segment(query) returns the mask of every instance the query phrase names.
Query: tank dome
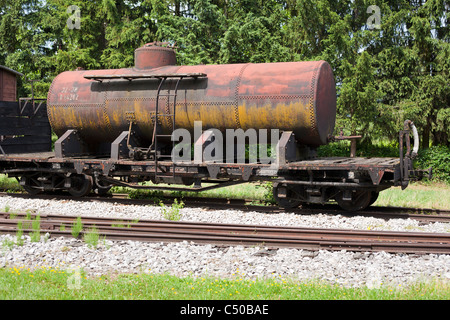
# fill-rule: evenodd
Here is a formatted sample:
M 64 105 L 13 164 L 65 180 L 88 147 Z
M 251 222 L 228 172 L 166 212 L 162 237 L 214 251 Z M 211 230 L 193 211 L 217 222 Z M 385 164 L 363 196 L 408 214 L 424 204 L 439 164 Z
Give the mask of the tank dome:
M 160 46 L 159 43 L 149 43 L 135 50 L 135 65 L 136 69 L 141 69 L 143 70 L 156 68 L 166 66 L 175 65 L 177 64 L 175 51 L 171 48 Z

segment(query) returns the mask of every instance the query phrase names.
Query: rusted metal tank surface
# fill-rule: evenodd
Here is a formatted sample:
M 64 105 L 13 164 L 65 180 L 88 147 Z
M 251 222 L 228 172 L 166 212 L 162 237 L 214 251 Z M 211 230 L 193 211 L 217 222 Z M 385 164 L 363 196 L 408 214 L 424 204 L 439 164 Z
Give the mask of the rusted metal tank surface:
M 54 79 L 48 94 L 48 113 L 50 122 L 54 131 L 59 136 L 69 129 L 76 129 L 87 143 L 112 142 L 121 132 L 129 129 L 130 121 L 134 121 L 133 128 L 142 138 L 151 141 L 153 131 L 159 79 L 138 79 L 131 76 L 158 74 L 177 74 L 204 73 L 207 77 L 185 78 L 180 81 L 176 99 L 176 128 L 184 128 L 193 131 L 195 121 L 202 121 L 203 131 L 209 128 L 226 129 L 276 129 L 294 132 L 299 144 L 314 146 L 326 144 L 328 135 L 334 131 L 336 111 L 336 98 L 335 83 L 332 70 L 329 64 L 325 61 L 216 65 L 176 66 L 174 56 L 167 47 L 162 52 L 160 46 L 136 49 L 136 66 L 132 68 L 109 70 L 81 71 L 72 71 L 61 73 Z M 162 88 L 159 100 L 159 113 L 173 114 L 173 96 L 176 80 L 168 79 Z M 170 117 L 163 117 L 160 122 L 164 133 L 172 133 L 172 122 Z M 130 79 L 125 78 L 115 79 L 119 75 L 129 75 Z M 105 76 L 106 79 L 93 79 L 93 76 Z

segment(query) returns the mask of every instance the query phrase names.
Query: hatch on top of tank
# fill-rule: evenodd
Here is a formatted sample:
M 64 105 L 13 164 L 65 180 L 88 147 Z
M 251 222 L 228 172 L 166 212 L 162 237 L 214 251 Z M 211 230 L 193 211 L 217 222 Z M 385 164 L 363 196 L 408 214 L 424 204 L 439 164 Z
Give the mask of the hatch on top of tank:
M 177 65 L 176 54 L 172 47 L 163 46 L 169 43 L 153 42 L 145 45 L 135 50 L 135 68 L 145 70 L 166 66 L 173 65 Z

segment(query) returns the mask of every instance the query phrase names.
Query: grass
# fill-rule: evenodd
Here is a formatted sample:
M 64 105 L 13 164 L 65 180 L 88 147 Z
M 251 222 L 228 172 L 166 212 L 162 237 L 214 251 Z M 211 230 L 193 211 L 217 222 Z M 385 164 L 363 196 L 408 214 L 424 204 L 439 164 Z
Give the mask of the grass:
M 76 220 L 71 229 L 71 233 L 74 238 L 77 238 L 79 235 L 83 228 L 82 221 L 81 223 L 81 218 L 79 215 Z
M 177 221 L 181 220 L 181 215 L 180 211 L 184 206 L 183 200 L 178 203 L 178 199 L 174 199 L 173 205 L 169 206 L 165 206 L 161 201 L 160 204 L 163 218 L 167 220 L 173 221 Z
M 23 191 L 23 188 L 19 185 L 18 181 L 14 178 L 8 178 L 7 175 L 1 174 L 0 175 L 0 189 L 5 190 L 9 192 L 18 192 Z
M 402 207 L 425 208 L 448 210 L 450 209 L 450 185 L 443 183 L 413 183 L 404 190 L 399 187 L 390 188 L 381 192 L 378 199 L 374 205 L 377 206 L 395 206 Z
M 233 186 L 224 187 L 222 188 L 199 192 L 177 191 L 147 190 L 139 189 L 135 190 L 128 188 L 118 187 L 114 187 L 110 190 L 114 193 L 125 193 L 129 194 L 129 197 L 133 199 L 153 199 L 158 205 L 165 195 L 169 195 L 181 198 L 184 197 L 194 196 L 207 197 L 220 197 L 234 199 L 239 199 L 262 200 L 266 198 L 267 190 L 265 184 L 251 183 L 246 183 Z M 212 184 L 204 184 L 201 186 L 208 186 Z M 148 185 L 152 185 L 150 182 Z M 162 183 L 160 186 L 164 186 Z
M 450 296 L 450 288 L 447 283 L 436 281 L 429 283 L 418 283 L 404 288 L 400 286 L 382 286 L 376 289 L 370 289 L 366 287 L 356 288 L 349 288 L 312 281 L 306 282 L 298 282 L 286 279 L 246 280 L 239 277 L 234 279 L 198 278 L 181 278 L 166 274 L 160 275 L 143 273 L 139 274 L 104 275 L 89 278 L 82 272 L 49 267 L 42 267 L 36 270 L 32 270 L 21 267 L 0 268 L 0 299 L 5 300 L 66 300 L 104 300 L 108 299 L 119 300 L 262 300 L 448 300 Z
M 40 215 L 36 216 L 35 220 L 32 221 L 32 230 L 33 230 L 30 235 L 32 243 L 33 242 L 39 242 L 41 237 L 40 232 Z
M 23 233 L 23 222 L 21 221 L 19 221 L 17 225 L 16 240 L 17 245 L 22 246 L 24 244 Z
M 98 230 L 94 225 L 93 227 L 88 230 L 87 231 L 84 235 L 83 239 L 88 245 L 89 246 L 93 248 L 96 248 L 99 242 L 99 238 L 100 238 Z

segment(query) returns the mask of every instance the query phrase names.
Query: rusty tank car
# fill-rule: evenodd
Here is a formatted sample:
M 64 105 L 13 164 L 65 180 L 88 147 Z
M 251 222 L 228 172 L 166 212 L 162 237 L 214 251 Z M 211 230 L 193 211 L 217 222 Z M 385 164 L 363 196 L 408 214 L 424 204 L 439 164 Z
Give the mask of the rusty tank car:
M 324 61 L 251 64 L 177 66 L 175 52 L 170 48 L 150 44 L 135 50 L 135 67 L 115 70 L 77 71 L 64 72 L 55 78 L 49 90 L 47 104 L 49 120 L 54 131 L 60 136 L 70 129 L 76 130 L 82 140 L 92 147 L 90 153 L 94 154 L 101 144 L 109 145 L 123 132 L 128 130 L 132 121 L 133 130 L 143 145 L 150 144 L 153 139 L 155 119 L 160 123 L 159 134 L 170 135 L 176 126 L 193 132 L 195 121 L 201 121 L 203 129 L 214 128 L 223 131 L 227 129 L 275 129 L 294 132 L 298 144 L 316 147 L 327 143 L 329 136 L 333 133 L 336 114 L 336 94 L 333 73 L 329 64 Z
M 31 193 L 64 190 L 77 197 L 89 194 L 93 190 L 102 194 L 113 186 L 151 189 L 201 191 L 249 182 L 273 182 L 273 197 L 281 207 L 292 208 L 307 203 L 324 204 L 334 200 L 345 210 L 361 210 L 375 202 L 380 191 L 395 186 L 406 188 L 410 180 L 421 178 L 426 172 L 414 170 L 412 164 L 419 144 L 416 127 L 408 120 L 399 136 L 399 158 L 366 158 L 340 157 L 320 158 L 315 155 L 315 148 L 343 137 L 332 137 L 336 115 L 336 91 L 332 68 L 324 61 L 214 65 L 178 66 L 174 49 L 151 43 L 135 50 L 135 67 L 112 70 L 82 70 L 63 72 L 55 78 L 49 90 L 46 104 L 35 108 L 34 100 L 27 104 L 33 107 L 27 121 L 33 123 L 38 108 L 40 113 L 46 107 L 47 118 L 58 138 L 53 150 L 27 151 L 5 154 L 0 140 L 0 172 L 17 178 L 24 189 Z M 202 151 L 207 149 L 212 140 L 210 128 L 220 133 L 229 130 L 274 130 L 278 135 L 275 142 L 276 160 L 273 164 L 257 161 L 229 162 L 222 156 L 211 161 L 203 158 Z M 192 141 L 195 157 L 183 162 L 175 162 L 170 152 L 174 150 L 173 134 L 178 128 L 195 135 L 195 124 L 201 122 L 204 131 Z M 14 109 L 24 116 L 25 105 Z M 414 133 L 414 147 L 411 151 L 410 132 Z M 224 145 L 236 147 L 237 142 L 228 140 Z M 26 128 L 21 128 L 17 135 L 26 134 Z M 160 186 L 161 181 L 170 185 Z M 155 184 L 140 184 L 149 181 Z

